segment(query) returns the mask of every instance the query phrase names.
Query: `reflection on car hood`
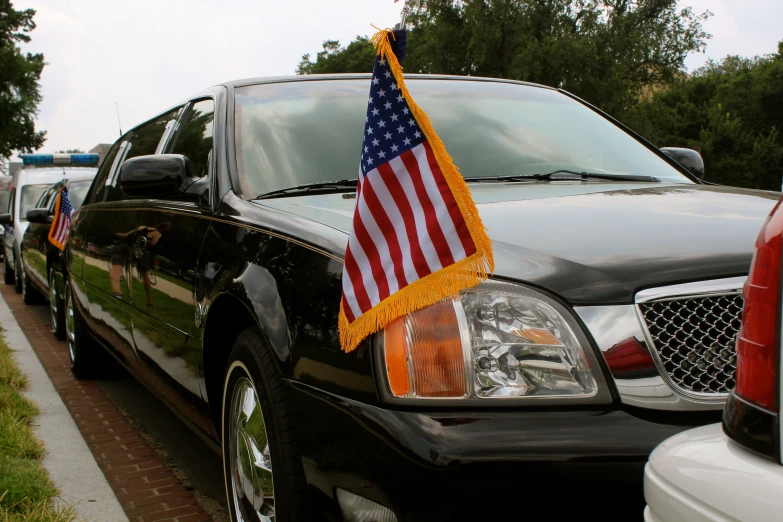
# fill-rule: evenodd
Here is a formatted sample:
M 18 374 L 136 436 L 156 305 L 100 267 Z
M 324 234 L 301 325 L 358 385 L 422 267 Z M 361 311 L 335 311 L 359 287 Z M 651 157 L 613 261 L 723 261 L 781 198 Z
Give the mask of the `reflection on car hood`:
M 493 242 L 497 276 L 531 283 L 558 294 L 574 304 L 630 303 L 638 289 L 662 285 L 747 274 L 756 237 L 764 220 L 781 194 L 718 186 L 669 184 L 552 182 L 548 183 L 470 184 L 471 191 Z M 301 216 L 347 233 L 350 228 L 355 202 L 340 193 L 265 200 L 258 204 Z

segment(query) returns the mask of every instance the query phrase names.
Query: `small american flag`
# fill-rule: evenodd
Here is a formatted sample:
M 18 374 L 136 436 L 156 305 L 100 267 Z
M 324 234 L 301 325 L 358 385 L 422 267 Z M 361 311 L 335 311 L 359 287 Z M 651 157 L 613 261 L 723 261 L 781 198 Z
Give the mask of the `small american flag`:
M 343 292 L 339 327 L 343 350 L 350 351 L 365 337 L 397 318 L 445 298 L 484 279 L 492 266 L 491 246 L 467 187 L 426 116 L 411 98 L 405 86 L 400 64 L 405 48 L 405 30 L 393 32 L 383 31 L 373 38 L 378 50 L 371 83 L 361 155 L 356 207 L 344 262 L 342 278 Z
M 51 226 L 48 238 L 51 243 L 61 250 L 63 250 L 68 235 L 68 231 L 74 211 L 74 210 L 68 198 L 68 194 L 67 187 L 63 186 L 58 193 L 55 209 L 54 219 Z

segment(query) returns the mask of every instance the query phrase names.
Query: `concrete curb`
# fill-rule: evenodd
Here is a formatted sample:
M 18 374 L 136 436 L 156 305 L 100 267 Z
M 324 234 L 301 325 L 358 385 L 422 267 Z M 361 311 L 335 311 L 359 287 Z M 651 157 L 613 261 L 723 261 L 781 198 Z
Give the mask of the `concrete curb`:
M 44 443 L 46 449 L 43 463 L 53 481 L 61 492 L 58 500 L 75 508 L 79 520 L 101 522 L 129 522 L 127 517 L 60 396 L 55 389 L 27 339 L 2 296 L 0 294 L 0 324 L 3 328 L 6 342 L 12 351 L 19 367 L 28 377 L 29 385 L 24 395 L 38 405 L 40 413 L 35 420 L 35 433 Z

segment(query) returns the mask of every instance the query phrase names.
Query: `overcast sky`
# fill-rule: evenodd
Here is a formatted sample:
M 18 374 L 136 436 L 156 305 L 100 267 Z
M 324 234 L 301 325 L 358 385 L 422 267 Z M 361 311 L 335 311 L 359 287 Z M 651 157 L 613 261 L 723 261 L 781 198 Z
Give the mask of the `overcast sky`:
M 114 0 L 14 0 L 15 9 L 35 8 L 37 27 L 25 51 L 44 53 L 47 64 L 41 79 L 43 99 L 36 127 L 48 131 L 44 152 L 77 147 L 86 151 L 98 143 L 113 143 L 119 134 L 114 101 L 118 102 L 123 131 L 193 93 L 222 81 L 247 77 L 293 74 L 303 53 L 315 55 L 324 39 L 338 39 L 345 44 L 357 35 L 372 34 L 371 23 L 382 28 L 398 22 L 401 3 L 394 4 L 392 0 L 222 0 L 135 0 L 127 3 Z M 730 53 L 748 56 L 775 52 L 783 34 L 783 0 L 682 0 L 699 12 L 709 9 L 715 14 L 704 26 L 713 36 L 705 54 L 691 55 L 686 62 L 689 70 L 699 66 L 709 57 L 720 58 Z

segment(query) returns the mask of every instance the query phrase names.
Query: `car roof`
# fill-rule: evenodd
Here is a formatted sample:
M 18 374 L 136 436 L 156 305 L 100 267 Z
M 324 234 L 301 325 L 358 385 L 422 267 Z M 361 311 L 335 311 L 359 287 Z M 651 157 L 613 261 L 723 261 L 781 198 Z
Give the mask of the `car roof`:
M 76 179 L 76 177 L 83 177 L 86 179 L 94 178 L 98 169 L 94 167 L 68 167 L 59 166 L 55 167 L 47 167 L 23 169 L 15 173 L 12 183 L 13 187 L 20 188 L 29 185 L 51 185 L 65 179 Z
M 372 79 L 372 73 L 359 73 L 357 74 L 332 74 L 298 75 L 267 77 L 261 77 L 240 79 L 219 84 L 228 87 L 236 87 L 248 85 L 268 83 L 280 83 L 325 80 L 341 80 Z M 478 81 L 492 83 L 510 83 L 555 90 L 554 88 L 539 84 L 514 80 L 495 78 L 467 76 L 423 74 L 405 74 L 405 80 L 422 80 Z
M 97 173 L 97 170 L 91 173 L 81 172 L 66 172 L 65 179 L 73 182 L 74 181 L 78 182 L 81 181 L 92 181 L 95 177 Z
M 22 169 L 14 175 L 14 180 L 17 181 L 24 176 L 27 180 L 34 180 L 37 178 L 51 178 L 59 176 L 71 179 L 77 176 L 83 175 L 88 176 L 94 176 L 97 172 L 97 167 L 80 167 L 58 166 L 43 167 Z

